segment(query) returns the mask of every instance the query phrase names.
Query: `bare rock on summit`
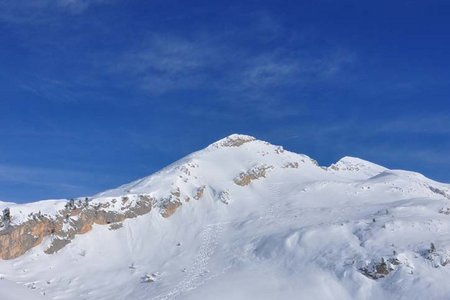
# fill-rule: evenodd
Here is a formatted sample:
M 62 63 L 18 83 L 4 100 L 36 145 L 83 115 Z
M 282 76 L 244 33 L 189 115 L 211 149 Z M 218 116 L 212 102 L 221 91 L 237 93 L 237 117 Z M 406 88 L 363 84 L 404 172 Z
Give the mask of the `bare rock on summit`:
M 251 142 L 256 140 L 256 138 L 247 135 L 233 134 L 213 144 L 212 145 L 212 146 L 217 147 L 238 147 L 246 143 Z

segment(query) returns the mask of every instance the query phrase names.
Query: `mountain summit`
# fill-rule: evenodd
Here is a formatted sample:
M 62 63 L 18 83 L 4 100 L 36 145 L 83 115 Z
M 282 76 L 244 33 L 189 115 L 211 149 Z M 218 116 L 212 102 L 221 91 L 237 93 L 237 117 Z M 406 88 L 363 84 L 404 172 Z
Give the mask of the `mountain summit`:
M 0 209 L 4 211 L 0 228 L 0 299 L 27 299 L 31 293 L 44 299 L 419 299 L 447 299 L 450 289 L 446 283 L 450 270 L 450 185 L 436 182 L 414 172 L 392 170 L 354 157 L 345 157 L 328 167 L 323 167 L 306 155 L 297 154 L 250 136 L 233 134 L 183 158 L 152 175 L 90 197 L 62 200 L 49 200 L 26 204 L 0 202 Z

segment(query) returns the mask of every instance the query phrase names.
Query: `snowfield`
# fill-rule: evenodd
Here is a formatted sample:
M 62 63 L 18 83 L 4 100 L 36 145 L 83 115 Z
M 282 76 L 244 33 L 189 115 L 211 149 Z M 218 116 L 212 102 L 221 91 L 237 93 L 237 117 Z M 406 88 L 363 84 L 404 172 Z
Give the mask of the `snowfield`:
M 115 203 L 107 209 L 121 211 L 121 197 L 134 199 L 144 194 L 159 200 L 150 213 L 123 221 L 123 227 L 114 230 L 102 225 L 95 225 L 92 231 L 79 235 L 69 244 L 53 255 L 43 253 L 53 237 L 48 237 L 39 245 L 18 258 L 0 261 L 0 299 L 152 299 L 156 300 L 185 299 L 450 299 L 450 185 L 436 182 L 414 172 L 393 170 L 356 158 L 346 157 L 329 167 L 322 167 L 310 158 L 244 135 L 232 135 L 184 158 L 150 176 L 89 198 L 92 204 Z M 22 205 L 0 202 L 0 209 L 10 207 L 14 225 L 23 222 L 31 212 L 39 211 L 50 216 L 65 206 L 66 200 L 51 200 Z M 169 218 L 161 216 L 161 208 L 168 195 L 177 195 L 183 202 Z

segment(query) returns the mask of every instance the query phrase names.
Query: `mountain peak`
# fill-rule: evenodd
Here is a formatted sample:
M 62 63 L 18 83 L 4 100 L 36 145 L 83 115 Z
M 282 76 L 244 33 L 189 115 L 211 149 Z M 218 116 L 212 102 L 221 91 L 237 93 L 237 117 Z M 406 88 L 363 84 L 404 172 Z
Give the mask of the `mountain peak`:
M 273 145 L 267 142 L 259 140 L 252 136 L 240 134 L 232 134 L 211 144 L 206 148 L 192 153 L 171 164 L 159 171 L 146 177 L 110 190 L 97 194 L 93 198 L 110 197 L 116 197 L 129 194 L 141 194 L 146 193 L 154 195 L 165 192 L 174 188 L 179 188 L 183 191 L 188 191 L 186 196 L 201 186 L 214 185 L 221 185 L 225 182 L 233 183 L 233 181 L 239 174 L 249 172 L 255 168 L 284 168 L 288 165 L 297 167 L 306 162 L 312 161 L 309 157 L 286 151 L 280 146 Z
M 258 140 L 255 137 L 247 135 L 239 134 L 232 134 L 210 145 L 210 147 L 218 148 L 219 147 L 236 147 L 240 146 L 245 143 L 254 141 Z
M 387 170 L 385 167 L 376 164 L 356 157 L 346 156 L 335 163 L 328 167 L 328 171 L 329 170 L 343 174 L 349 175 L 353 177 L 358 176 L 358 177 L 362 175 L 366 177 L 371 177 L 379 174 Z

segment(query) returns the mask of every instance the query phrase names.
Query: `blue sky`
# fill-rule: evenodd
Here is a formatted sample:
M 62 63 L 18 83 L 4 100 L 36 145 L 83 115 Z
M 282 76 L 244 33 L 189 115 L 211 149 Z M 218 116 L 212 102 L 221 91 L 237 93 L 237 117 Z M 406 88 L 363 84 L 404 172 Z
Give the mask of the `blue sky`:
M 439 181 L 450 182 L 450 3 L 446 1 L 246 1 L 48 0 L 0 1 L 0 199 L 21 202 L 88 195 L 143 177 L 188 154 L 232 133 L 245 133 L 317 159 L 323 165 L 328 165 L 346 155 L 357 156 L 389 167 L 413 170 Z

